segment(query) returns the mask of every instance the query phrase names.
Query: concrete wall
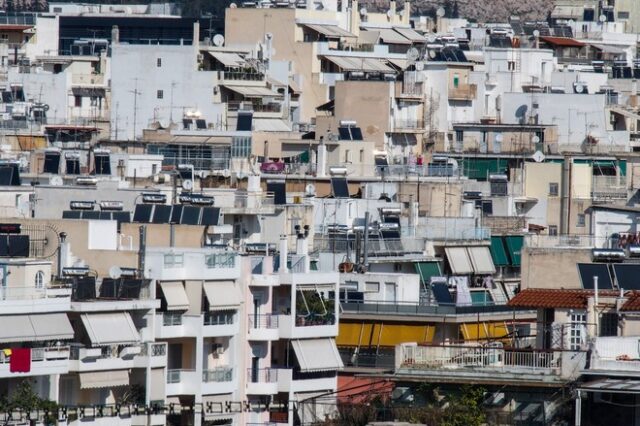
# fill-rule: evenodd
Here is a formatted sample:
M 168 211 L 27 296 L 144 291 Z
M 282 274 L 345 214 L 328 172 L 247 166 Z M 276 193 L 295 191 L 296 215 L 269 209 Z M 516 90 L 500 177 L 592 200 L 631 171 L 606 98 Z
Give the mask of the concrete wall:
M 577 263 L 587 263 L 591 262 L 591 250 L 586 248 L 584 249 L 577 248 L 573 249 L 558 249 L 550 248 L 540 249 L 527 247 L 523 247 L 521 259 L 521 289 L 531 288 L 578 289 L 582 288 L 577 267 Z

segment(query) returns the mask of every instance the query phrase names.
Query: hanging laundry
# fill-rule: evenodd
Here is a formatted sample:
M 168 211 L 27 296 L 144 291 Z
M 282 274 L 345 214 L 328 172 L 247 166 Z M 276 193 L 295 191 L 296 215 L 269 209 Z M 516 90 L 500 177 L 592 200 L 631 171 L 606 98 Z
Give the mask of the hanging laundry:
M 12 351 L 10 361 L 10 372 L 15 373 L 23 373 L 30 372 L 31 366 L 31 348 L 13 348 Z

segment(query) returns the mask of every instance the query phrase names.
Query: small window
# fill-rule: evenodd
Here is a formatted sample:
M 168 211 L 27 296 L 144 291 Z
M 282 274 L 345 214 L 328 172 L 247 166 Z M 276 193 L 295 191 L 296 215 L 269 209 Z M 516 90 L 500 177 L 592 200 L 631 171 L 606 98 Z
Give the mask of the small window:
M 550 225 L 549 228 L 549 236 L 557 236 L 558 234 L 558 227 L 555 225 Z
M 157 58 L 157 67 L 161 67 L 162 65 L 162 60 L 161 58 Z
M 45 275 L 43 271 L 38 271 L 35 276 L 35 288 L 40 289 L 44 288 L 44 279 Z
M 617 14 L 618 19 L 622 20 L 626 20 L 629 19 L 630 15 L 631 14 L 627 11 L 619 11 Z
M 464 134 L 465 133 L 461 130 L 456 130 L 455 133 L 456 142 L 463 142 Z
M 82 97 L 77 95 L 75 96 L 74 97 L 74 106 L 77 107 L 82 107 Z
M 559 190 L 559 184 L 555 182 L 551 182 L 550 184 L 549 182 L 549 196 L 558 196 Z
M 516 69 L 516 62 L 514 61 L 508 61 L 508 70 L 511 71 L 515 71 Z
M 365 153 L 363 149 L 361 149 L 359 155 L 359 161 L 361 164 L 364 163 L 364 155 Z
M 368 292 L 378 293 L 380 289 L 380 285 L 379 282 L 365 282 L 365 291 Z
M 342 284 L 342 288 L 351 291 L 358 291 L 358 282 L 356 281 L 346 281 Z
M 184 266 L 184 255 L 182 254 L 165 254 L 164 257 L 164 266 L 167 268 L 179 268 Z
M 618 313 L 602 313 L 600 321 L 600 336 L 606 337 L 609 336 L 618 336 Z
M 163 99 L 163 90 L 157 90 L 157 99 Z
M 585 214 L 578 214 L 577 217 L 577 226 L 580 227 L 584 227 L 585 225 Z

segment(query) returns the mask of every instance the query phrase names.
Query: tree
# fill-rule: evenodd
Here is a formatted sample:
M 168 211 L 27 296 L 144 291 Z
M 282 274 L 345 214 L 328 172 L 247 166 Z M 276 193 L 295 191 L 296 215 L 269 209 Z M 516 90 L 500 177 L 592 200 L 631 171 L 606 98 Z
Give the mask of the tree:
M 40 411 L 44 415 L 44 424 L 54 424 L 56 420 L 56 415 L 58 407 L 57 403 L 42 398 L 32 389 L 32 380 L 24 379 L 10 395 L 0 395 L 0 413 L 10 413 L 20 411 L 27 413 L 34 411 Z

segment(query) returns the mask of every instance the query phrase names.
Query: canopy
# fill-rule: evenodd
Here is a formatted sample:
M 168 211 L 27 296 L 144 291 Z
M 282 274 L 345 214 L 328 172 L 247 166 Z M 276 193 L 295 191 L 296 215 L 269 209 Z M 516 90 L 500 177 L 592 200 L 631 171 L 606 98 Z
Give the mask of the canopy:
M 243 299 L 239 287 L 232 281 L 206 281 L 203 285 L 206 296 L 210 307 L 210 311 L 229 310 L 237 309 Z
M 476 274 L 491 274 L 495 273 L 495 267 L 491 257 L 489 247 L 483 246 L 479 246 L 477 247 L 469 247 L 467 248 L 470 259 Z
M 343 368 L 343 364 L 334 339 L 330 338 L 315 339 L 293 340 L 292 345 L 299 363 L 302 372 L 323 371 L 334 371 Z
M 502 237 L 498 236 L 491 236 L 491 247 L 490 249 L 493 260 L 494 265 L 499 266 L 509 266 L 509 260 L 504 246 Z
M 521 262 L 521 252 L 523 245 L 524 241 L 524 237 L 521 235 L 517 236 L 508 236 L 504 237 L 506 245 L 511 261 L 511 266 L 520 266 Z
M 377 30 L 380 34 L 379 36 L 383 43 L 390 44 L 411 44 L 411 41 L 392 29 L 383 28 Z
M 120 386 L 129 386 L 129 375 L 128 370 L 110 370 L 108 371 L 98 371 L 82 373 L 79 374 L 80 384 L 80 389 L 104 388 L 108 388 Z
M 81 318 L 87 333 L 91 341 L 94 346 L 105 346 L 115 344 L 134 344 L 140 342 L 140 336 L 128 312 L 115 312 L 109 313 L 83 314 Z
M 262 86 L 244 86 L 226 85 L 222 86 L 241 95 L 248 98 L 254 97 L 268 97 L 266 96 L 275 97 L 283 96 L 282 95 L 266 87 Z
M 356 71 L 371 72 L 394 73 L 394 70 L 380 60 L 375 58 L 331 56 L 327 55 L 325 58 L 333 63 L 344 71 Z
M 243 58 L 236 53 L 218 52 L 212 52 L 210 51 L 207 53 L 220 62 L 225 66 L 231 68 L 239 68 L 243 67 L 245 62 Z
M 430 285 L 431 277 L 436 276 L 442 276 L 439 264 L 436 260 L 431 262 L 421 262 L 415 263 L 416 272 L 419 274 L 423 285 Z
M 185 289 L 181 282 L 162 282 L 160 284 L 167 306 L 167 310 L 188 310 L 189 306 L 189 301 Z
M 446 247 L 445 250 L 449 264 L 454 275 L 461 275 L 470 274 L 474 272 L 473 266 L 469 258 L 467 251 L 465 247 Z
M 66 314 L 62 313 L 55 313 L 53 314 L 31 315 L 9 315 L 0 317 L 2 324 L 0 328 L 0 342 L 23 342 L 34 341 L 57 340 L 66 340 L 73 339 L 74 333 Z
M 399 33 L 404 37 L 415 43 L 422 43 L 426 42 L 426 38 L 411 28 L 399 27 L 393 27 L 394 30 Z
M 328 38 L 342 38 L 340 37 L 354 38 L 357 36 L 343 29 L 336 25 L 307 24 L 303 24 L 308 28 L 321 34 Z

